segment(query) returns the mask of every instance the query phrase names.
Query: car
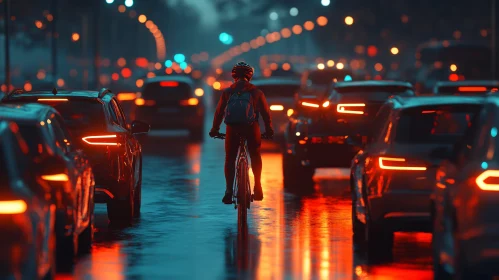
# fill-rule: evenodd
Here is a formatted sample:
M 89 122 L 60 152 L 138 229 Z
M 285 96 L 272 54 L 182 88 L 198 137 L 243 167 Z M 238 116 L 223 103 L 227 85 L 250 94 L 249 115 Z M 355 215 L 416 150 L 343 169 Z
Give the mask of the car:
M 403 97 L 397 96 L 388 101 L 379 111 L 372 125 L 373 132 L 369 137 L 366 145 L 356 142 L 361 149 L 352 160 L 350 181 L 352 198 L 352 227 L 356 244 L 364 244 L 367 251 L 368 258 L 372 260 L 381 260 L 391 257 L 393 245 L 393 235 L 394 231 L 419 232 L 431 232 L 430 207 L 430 196 L 433 190 L 437 168 L 447 154 L 448 149 L 461 137 L 475 115 L 480 111 L 484 97 L 439 96 Z
M 293 108 L 295 103 L 295 96 L 300 88 L 300 80 L 295 78 L 274 77 L 276 78 L 256 79 L 251 82 L 262 91 L 263 91 L 271 111 L 271 115 L 276 137 L 282 138 L 284 135 L 285 128 L 288 122 L 288 117 L 294 112 Z
M 30 151 L 29 155 L 32 162 L 44 162 L 44 165 L 35 165 L 33 169 L 46 172 L 41 178 L 50 184 L 52 201 L 56 207 L 56 221 L 55 226 L 57 241 L 57 263 L 59 268 L 64 269 L 72 268 L 73 260 L 77 253 L 88 253 L 91 248 L 93 237 L 94 195 L 94 181 L 92 169 L 87 158 L 81 150 L 72 147 L 73 141 L 60 114 L 52 107 L 40 104 L 1 104 L 0 109 L 0 119 L 16 122 L 20 133 L 26 141 Z
M 50 197 L 51 192 L 48 184 L 39 178 L 43 173 L 38 173 L 33 177 L 30 168 L 32 164 L 28 155 L 29 149 L 27 144 L 19 133 L 19 128 L 16 123 L 1 120 L 0 125 L 0 183 L 2 191 L 0 197 L 0 227 L 2 234 L 0 241 L 1 250 L 0 257 L 0 279 L 53 279 L 55 275 L 55 230 L 56 208 Z
M 485 95 L 490 92 L 497 91 L 499 87 L 499 81 L 491 80 L 485 80 L 479 81 L 475 80 L 471 80 L 467 81 L 458 81 L 454 82 L 444 81 L 437 82 L 432 93 L 440 95 Z
M 349 167 L 351 160 L 358 150 L 348 142 L 348 137 L 366 138 L 369 134 L 372 121 L 378 110 L 390 96 L 400 95 L 413 96 L 414 92 L 411 83 L 392 81 L 354 81 L 350 82 L 338 82 L 334 85 L 330 97 L 323 99 L 313 96 L 300 98 L 299 105 L 304 110 L 308 110 L 307 114 L 291 115 L 285 135 L 286 148 L 283 154 L 283 166 L 284 186 L 292 185 L 298 181 L 311 181 L 315 168 L 324 167 Z
M 499 212 L 499 163 L 498 156 L 495 151 L 498 143 L 499 113 L 499 98 L 490 95 L 485 102 L 483 108 L 472 121 L 471 125 L 463 137 L 448 151 L 448 155 L 438 168 L 430 204 L 433 221 L 433 240 L 434 272 L 435 279 L 492 279 L 492 276 L 499 274 L 499 270 L 496 264 L 499 260 L 497 239 L 499 238 L 499 223 L 496 216 Z
M 131 223 L 134 217 L 140 216 L 142 184 L 142 148 L 135 136 L 147 133 L 150 128 L 148 124 L 138 120 L 128 123 L 125 118 L 123 111 L 115 95 L 109 89 L 103 89 L 99 91 L 58 91 L 54 89 L 50 91 L 36 91 L 26 92 L 22 91 L 12 92 L 2 99 L 2 103 L 27 103 L 36 102 L 51 105 L 60 113 L 73 139 L 72 146 L 83 151 L 88 157 L 94 175 L 95 189 L 94 202 L 99 203 L 107 203 L 108 218 L 113 223 Z
M 153 129 L 161 128 L 174 129 L 188 129 L 190 133 L 190 137 L 195 140 L 202 140 L 204 133 L 204 111 L 203 92 L 196 90 L 194 82 L 190 77 L 184 76 L 170 75 L 168 76 L 159 76 L 145 80 L 141 96 L 135 100 L 136 107 L 135 114 L 135 118 L 149 122 Z
M 301 78 L 302 89 L 301 90 L 302 94 L 307 96 L 312 95 L 321 96 L 329 93 L 331 88 L 336 82 L 341 81 L 351 81 L 354 77 L 352 71 L 348 69 L 343 69 L 327 68 L 325 69 L 309 69 L 303 72 Z

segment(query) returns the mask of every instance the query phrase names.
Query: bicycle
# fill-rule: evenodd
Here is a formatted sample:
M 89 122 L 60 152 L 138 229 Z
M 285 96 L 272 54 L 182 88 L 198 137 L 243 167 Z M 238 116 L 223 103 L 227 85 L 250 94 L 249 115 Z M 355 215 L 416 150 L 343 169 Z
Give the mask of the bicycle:
M 244 136 L 240 135 L 240 140 L 237 158 L 236 159 L 236 174 L 235 179 L 233 185 L 233 194 L 232 203 L 234 204 L 234 208 L 238 210 L 238 224 L 239 230 L 243 230 L 247 223 L 247 212 L 250 207 L 251 202 L 253 202 L 253 195 L 251 191 L 249 176 L 249 169 L 246 139 Z M 221 133 L 216 136 L 212 137 L 215 139 L 225 139 L 226 134 Z M 262 139 L 271 139 L 271 137 L 268 137 L 264 134 L 261 135 Z

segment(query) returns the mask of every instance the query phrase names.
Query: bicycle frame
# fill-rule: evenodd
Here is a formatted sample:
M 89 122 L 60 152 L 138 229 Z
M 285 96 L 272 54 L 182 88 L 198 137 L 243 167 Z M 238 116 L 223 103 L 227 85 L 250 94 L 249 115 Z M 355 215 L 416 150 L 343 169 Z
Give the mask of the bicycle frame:
M 246 195 L 251 193 L 249 178 L 249 167 L 247 151 L 246 139 L 241 136 L 239 146 L 238 155 L 236 159 L 236 173 L 235 180 L 233 184 L 233 199 L 236 209 L 240 203 L 241 199 L 238 199 L 239 191 L 240 187 L 238 183 L 242 176 L 244 176 L 246 180 L 246 187 L 244 192 Z M 240 170 L 239 170 L 241 166 L 245 166 L 245 174 L 239 174 Z M 248 202 L 247 208 L 249 209 L 249 202 L 253 200 L 251 198 Z

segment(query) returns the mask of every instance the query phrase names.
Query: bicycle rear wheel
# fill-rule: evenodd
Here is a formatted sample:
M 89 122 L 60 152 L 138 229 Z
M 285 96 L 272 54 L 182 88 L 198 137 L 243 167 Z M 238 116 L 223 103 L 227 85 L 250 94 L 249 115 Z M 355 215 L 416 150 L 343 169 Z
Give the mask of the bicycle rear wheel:
M 247 191 L 249 183 L 248 168 L 248 164 L 245 160 L 241 160 L 238 165 L 237 174 L 240 174 L 237 181 L 238 189 L 237 201 L 238 199 L 238 227 L 240 230 L 245 228 L 247 224 L 247 213 L 248 207 L 250 202 L 248 198 L 249 198 Z

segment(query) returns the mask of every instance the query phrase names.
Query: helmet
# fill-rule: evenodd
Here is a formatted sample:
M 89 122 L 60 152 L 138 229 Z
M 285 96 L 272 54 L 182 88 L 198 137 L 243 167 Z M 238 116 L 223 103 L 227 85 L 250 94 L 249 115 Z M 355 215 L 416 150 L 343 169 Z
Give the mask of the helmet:
M 233 67 L 232 72 L 232 78 L 236 80 L 242 78 L 244 78 L 248 80 L 248 81 L 252 79 L 253 75 L 253 68 L 248 64 L 244 62 L 239 62 Z

